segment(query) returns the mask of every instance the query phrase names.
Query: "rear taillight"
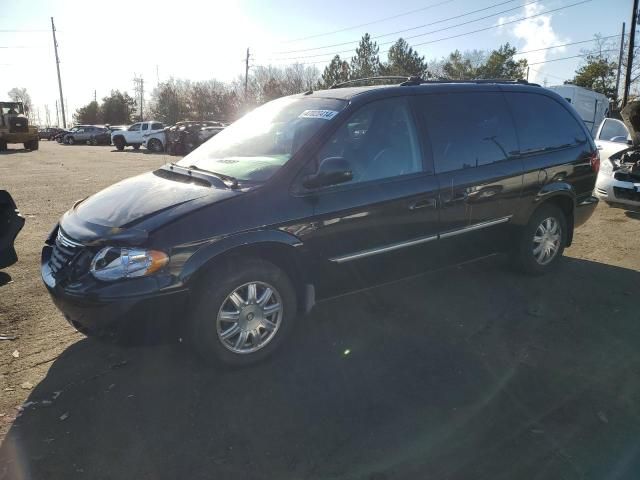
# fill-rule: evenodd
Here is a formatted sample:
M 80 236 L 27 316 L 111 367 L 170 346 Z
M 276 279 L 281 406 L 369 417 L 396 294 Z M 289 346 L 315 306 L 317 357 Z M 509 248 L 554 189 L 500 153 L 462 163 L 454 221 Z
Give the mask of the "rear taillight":
M 595 150 L 592 154 L 590 158 L 590 162 L 592 170 L 594 173 L 598 173 L 598 172 L 600 168 L 600 158 L 599 151 Z

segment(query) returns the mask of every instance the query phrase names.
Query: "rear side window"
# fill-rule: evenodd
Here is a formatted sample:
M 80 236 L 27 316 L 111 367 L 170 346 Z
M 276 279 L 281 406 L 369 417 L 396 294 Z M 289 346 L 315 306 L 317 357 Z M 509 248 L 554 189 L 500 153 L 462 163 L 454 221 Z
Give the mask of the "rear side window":
M 429 137 L 433 152 L 435 171 L 439 173 L 486 165 L 507 160 L 517 153 L 517 139 L 512 121 L 502 94 L 498 92 L 456 93 L 438 95 L 428 95 L 420 98 L 420 108 L 426 119 Z
M 513 114 L 520 142 L 520 149 L 523 154 L 539 152 L 547 149 L 560 148 L 586 142 L 587 138 L 584 131 L 577 119 L 573 117 L 564 106 L 550 97 L 533 93 L 524 93 L 506 92 L 505 96 Z
M 148 130 L 149 128 L 149 124 L 146 123 L 142 125 L 142 130 Z
M 629 134 L 625 125 L 621 121 L 614 119 L 606 119 L 600 131 L 599 140 L 603 140 L 610 141 L 617 137 L 622 137 L 625 142 Z

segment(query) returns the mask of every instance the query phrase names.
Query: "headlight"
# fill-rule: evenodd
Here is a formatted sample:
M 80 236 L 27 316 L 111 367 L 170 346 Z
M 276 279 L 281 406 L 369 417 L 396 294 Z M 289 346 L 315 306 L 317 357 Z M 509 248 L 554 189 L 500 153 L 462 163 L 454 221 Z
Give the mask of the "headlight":
M 600 167 L 600 171 L 606 174 L 608 174 L 612 173 L 613 169 L 613 167 L 612 162 L 608 159 L 604 159 L 601 163 Z
M 146 276 L 158 271 L 168 263 L 169 257 L 164 253 L 159 251 L 129 248 L 105 247 L 94 258 L 91 265 L 91 272 L 95 278 L 105 281 L 112 281 L 124 278 L 132 278 Z

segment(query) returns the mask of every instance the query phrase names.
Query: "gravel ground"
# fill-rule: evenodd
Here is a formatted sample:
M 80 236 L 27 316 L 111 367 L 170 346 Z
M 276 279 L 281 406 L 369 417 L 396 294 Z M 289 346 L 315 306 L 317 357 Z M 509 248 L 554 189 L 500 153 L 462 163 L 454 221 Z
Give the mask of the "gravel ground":
M 286 351 L 255 368 L 230 371 L 203 368 L 179 345 L 120 347 L 89 340 L 69 327 L 48 297 L 39 277 L 39 249 L 56 220 L 76 201 L 123 178 L 156 168 L 171 158 L 138 151 L 113 152 L 112 147 L 65 146 L 42 141 L 39 152 L 10 151 L 0 154 L 0 187 L 11 193 L 28 222 L 16 241 L 20 262 L 0 273 L 0 333 L 19 337 L 0 345 L 0 479 L 201 478 L 358 478 L 367 479 L 424 478 L 470 479 L 555 478 L 637 478 L 640 474 L 640 374 L 638 297 L 640 293 L 640 216 L 601 205 L 588 223 L 576 231 L 574 243 L 558 271 L 542 278 L 524 277 L 506 270 L 500 259 L 487 260 L 322 303 L 297 327 Z

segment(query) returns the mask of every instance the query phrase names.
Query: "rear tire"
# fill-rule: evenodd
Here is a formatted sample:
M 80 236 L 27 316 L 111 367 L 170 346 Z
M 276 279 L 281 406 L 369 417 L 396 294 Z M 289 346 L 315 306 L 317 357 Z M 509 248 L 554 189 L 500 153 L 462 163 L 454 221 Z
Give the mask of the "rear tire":
M 566 245 L 568 230 L 566 217 L 562 210 L 555 205 L 543 204 L 532 215 L 526 227 L 522 230 L 514 256 L 515 263 L 519 270 L 532 275 L 542 275 L 556 267 Z
M 113 142 L 117 150 L 122 151 L 123 151 L 125 147 L 125 143 L 123 138 L 121 137 L 115 137 L 113 140 Z
M 73 137 L 69 137 L 66 139 L 66 143 L 69 145 L 73 145 L 75 141 Z
M 201 279 L 195 307 L 191 315 L 189 338 L 191 344 L 201 359 L 208 363 L 221 363 L 236 367 L 248 365 L 261 361 L 277 350 L 293 328 L 296 319 L 297 309 L 295 290 L 289 278 L 281 269 L 269 262 L 257 259 L 237 259 L 232 263 L 218 264 Z M 254 285 L 255 290 L 251 294 L 250 285 Z M 265 301 L 265 295 L 270 297 Z M 224 320 L 229 316 L 230 320 Z
M 163 151 L 163 147 L 161 141 L 157 139 L 151 139 L 148 143 L 149 150 L 154 151 L 152 152 L 160 153 Z

